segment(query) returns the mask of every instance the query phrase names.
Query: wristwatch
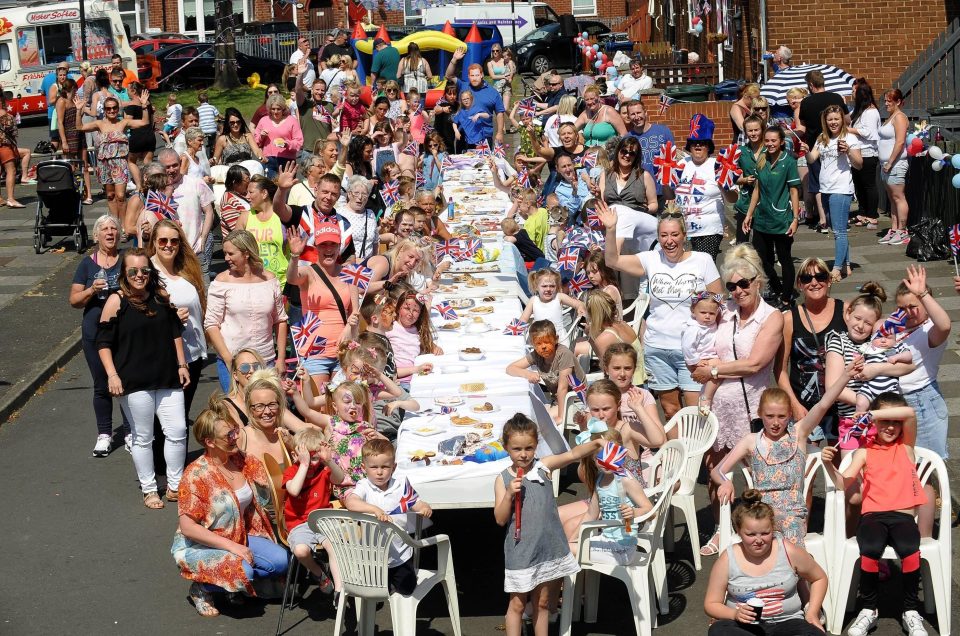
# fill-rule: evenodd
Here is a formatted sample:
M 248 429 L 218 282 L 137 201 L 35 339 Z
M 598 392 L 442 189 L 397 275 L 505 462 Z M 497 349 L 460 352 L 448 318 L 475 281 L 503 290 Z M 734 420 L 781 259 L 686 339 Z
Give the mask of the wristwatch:
M 719 372 L 718 367 L 719 366 L 712 366 L 710 372 L 712 379 L 718 379 Z

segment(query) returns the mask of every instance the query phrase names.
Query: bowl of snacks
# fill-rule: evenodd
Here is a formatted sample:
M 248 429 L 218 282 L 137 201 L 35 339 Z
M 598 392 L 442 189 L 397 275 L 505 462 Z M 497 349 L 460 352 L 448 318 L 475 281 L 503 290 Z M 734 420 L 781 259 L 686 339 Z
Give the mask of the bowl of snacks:
M 459 359 L 463 361 L 477 361 L 483 359 L 484 353 L 482 349 L 478 347 L 467 347 L 459 351 Z

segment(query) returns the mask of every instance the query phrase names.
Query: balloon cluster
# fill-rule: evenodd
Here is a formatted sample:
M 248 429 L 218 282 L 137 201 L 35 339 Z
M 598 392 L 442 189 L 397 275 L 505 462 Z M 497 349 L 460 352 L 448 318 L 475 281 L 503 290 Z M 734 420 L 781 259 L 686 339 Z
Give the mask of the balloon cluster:
M 594 67 L 598 72 L 603 73 L 612 66 L 612 62 L 606 53 L 601 53 L 599 44 L 590 44 L 587 32 L 583 32 L 578 36 L 574 38 L 574 43 L 578 45 L 582 55 L 592 62 Z
M 704 31 L 704 25 L 703 21 L 700 16 L 693 16 L 691 20 L 693 27 L 693 32 L 698 35 Z
M 906 136 L 906 151 L 908 155 L 912 157 L 920 154 L 926 149 L 923 138 L 915 134 L 911 133 Z
M 944 153 L 942 149 L 938 146 L 930 146 L 927 152 L 929 157 L 933 160 L 931 169 L 938 172 L 948 165 L 952 166 L 955 170 L 960 170 L 960 154 L 949 155 Z M 954 187 L 960 189 L 960 171 L 952 177 L 951 183 Z

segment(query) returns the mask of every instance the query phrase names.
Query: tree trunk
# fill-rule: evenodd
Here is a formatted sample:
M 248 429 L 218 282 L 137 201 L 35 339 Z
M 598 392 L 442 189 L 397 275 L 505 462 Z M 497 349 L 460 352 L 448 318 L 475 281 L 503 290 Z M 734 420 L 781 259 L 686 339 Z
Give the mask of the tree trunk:
M 218 35 L 214 46 L 215 60 L 215 76 L 214 87 L 222 90 L 240 87 L 240 81 L 237 73 L 236 54 L 232 15 L 227 13 L 227 8 L 231 6 L 229 2 L 216 2 L 216 26 Z

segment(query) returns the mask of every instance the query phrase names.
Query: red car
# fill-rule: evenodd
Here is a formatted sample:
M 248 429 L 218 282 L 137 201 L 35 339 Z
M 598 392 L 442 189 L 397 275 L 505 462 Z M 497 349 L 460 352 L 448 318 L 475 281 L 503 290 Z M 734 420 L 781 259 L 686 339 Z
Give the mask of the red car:
M 143 39 L 131 42 L 130 46 L 136 54 L 137 74 L 140 80 L 149 91 L 158 89 L 159 69 L 152 54 L 161 49 L 181 44 L 191 43 L 195 40 L 184 37 L 158 37 L 150 39 Z

